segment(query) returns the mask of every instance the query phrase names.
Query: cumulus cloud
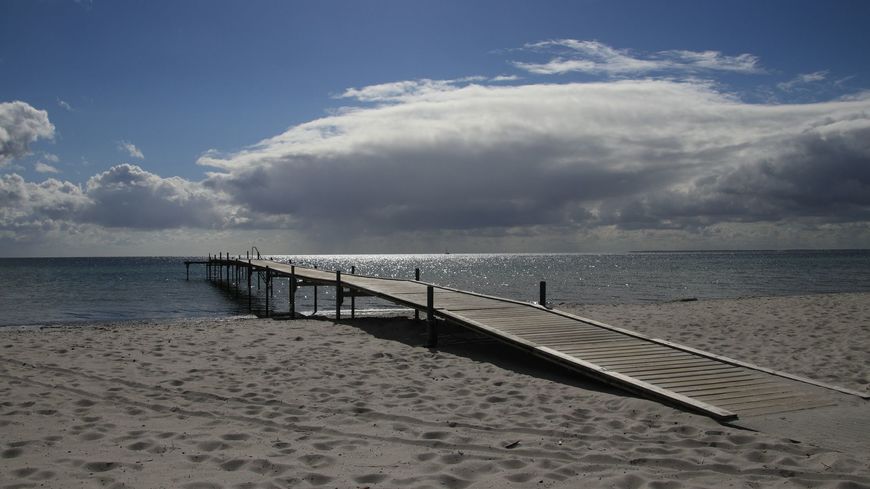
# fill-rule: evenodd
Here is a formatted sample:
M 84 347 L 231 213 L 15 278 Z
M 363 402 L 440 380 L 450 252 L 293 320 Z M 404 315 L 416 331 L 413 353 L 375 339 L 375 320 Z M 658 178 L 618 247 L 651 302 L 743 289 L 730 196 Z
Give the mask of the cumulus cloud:
M 49 164 L 45 163 L 41 161 L 37 161 L 34 166 L 34 170 L 39 173 L 59 173 L 59 170 L 55 167 Z
M 119 150 L 127 153 L 130 157 L 138 159 L 145 159 L 144 155 L 141 150 L 132 143 L 128 141 L 122 141 L 124 140 L 118 142 L 117 146 Z
M 341 98 L 360 102 L 321 119 L 311 120 L 235 153 L 206 152 L 197 162 L 210 168 L 204 181 L 162 177 L 131 164 L 118 165 L 96 175 L 81 186 L 53 179 L 31 184 L 16 175 L 4 176 L 0 190 L 0 233 L 82 226 L 158 231 L 168 229 L 279 229 L 299 233 L 314 241 L 334 232 L 380 244 L 384 236 L 401 237 L 401 243 L 428 243 L 433 238 L 485 243 L 485 249 L 510 249 L 498 243 L 523 243 L 545 250 L 549 242 L 570 250 L 575 236 L 586 236 L 605 247 L 630 235 L 635 248 L 647 243 L 697 243 L 703 240 L 764 246 L 760 236 L 837 236 L 837 243 L 866 244 L 870 229 L 870 95 L 863 94 L 827 102 L 773 105 L 744 103 L 712 83 L 650 79 L 566 84 L 499 84 L 489 79 L 421 80 L 348 89 Z
M 29 145 L 39 139 L 50 139 L 54 137 L 55 128 L 49 120 L 47 111 L 36 109 L 23 101 L 0 103 L 0 166 L 16 158 L 23 156 L 29 152 Z
M 138 230 L 158 230 L 185 227 L 193 228 L 218 229 L 242 225 L 244 218 L 234 206 L 224 205 L 221 195 L 197 182 L 193 182 L 177 177 L 164 178 L 131 164 L 120 164 L 90 178 L 84 186 L 51 178 L 40 183 L 28 182 L 17 174 L 3 175 L 0 179 L 0 231 L 10 231 L 25 236 L 57 229 L 61 227 L 70 228 L 83 225 L 94 225 L 106 228 L 124 228 Z
M 601 75 L 619 76 L 630 76 L 658 72 L 683 72 L 694 73 L 704 71 L 718 71 L 751 74 L 764 72 L 757 57 L 746 53 L 734 56 L 726 55 L 718 51 L 703 51 L 671 50 L 645 54 L 637 54 L 625 49 L 618 49 L 597 41 L 586 41 L 570 39 L 558 39 L 527 44 L 524 50 L 547 53 L 553 56 L 549 61 L 541 63 L 514 61 L 513 66 L 532 73 L 546 75 L 579 72 Z
M 799 105 L 746 104 L 706 83 L 626 79 L 618 82 L 504 86 L 468 85 L 419 90 L 416 83 L 395 86 L 414 88 L 390 91 L 381 86 L 353 91 L 392 103 L 347 111 L 300 125 L 237 153 L 226 155 L 210 152 L 199 163 L 214 167 L 205 184 L 226 193 L 237 204 L 258 214 L 289 216 L 295 224 L 367 232 L 474 230 L 508 234 L 527 228 L 554 233 L 609 227 L 620 229 L 670 229 L 690 232 L 724 223 L 785 222 L 818 219 L 847 222 L 866 219 L 870 196 L 869 98 Z

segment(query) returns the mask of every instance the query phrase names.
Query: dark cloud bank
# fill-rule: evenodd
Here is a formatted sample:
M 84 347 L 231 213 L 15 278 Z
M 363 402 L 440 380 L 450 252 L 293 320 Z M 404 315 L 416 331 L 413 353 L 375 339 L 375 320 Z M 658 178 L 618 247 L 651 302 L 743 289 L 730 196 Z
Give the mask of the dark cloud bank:
M 161 177 L 132 164 L 118 165 L 80 185 L 52 179 L 37 184 L 10 173 L 0 179 L 0 236 L 19 241 L 78 226 L 149 230 L 184 228 L 220 230 L 243 229 L 331 230 L 358 236 L 388 236 L 398 233 L 458 233 L 493 237 L 532 234 L 551 237 L 667 232 L 687 240 L 721 227 L 757 232 L 766 226 L 827 233 L 841 229 L 846 245 L 867 246 L 867 227 L 870 210 L 870 96 L 803 105 L 763 105 L 743 103 L 705 83 L 644 80 L 577 84 L 502 86 L 448 83 L 367 88 L 362 105 L 298 126 L 235 154 L 206 153 L 198 162 L 212 170 L 202 182 Z M 22 130 L 21 116 L 0 116 L 0 141 L 5 159 L 20 156 L 37 137 L 50 137 L 48 117 L 25 104 L 15 106 L 15 113 L 31 115 Z

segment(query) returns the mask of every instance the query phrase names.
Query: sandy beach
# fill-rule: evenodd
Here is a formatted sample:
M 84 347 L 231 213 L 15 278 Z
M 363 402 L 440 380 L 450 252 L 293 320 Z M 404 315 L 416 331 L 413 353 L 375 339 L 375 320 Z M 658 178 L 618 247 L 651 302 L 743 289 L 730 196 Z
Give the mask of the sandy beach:
M 403 318 L 287 321 L 241 318 L 122 323 L 44 328 L 7 328 L 0 331 L 0 488 L 55 487 L 164 488 L 381 487 L 445 488 L 556 487 L 676 488 L 691 487 L 870 487 L 870 451 L 863 448 L 843 451 L 779 434 L 749 431 L 613 390 L 474 334 L 447 329 L 437 350 L 426 349 L 423 325 Z M 801 297 L 748 299 L 623 306 L 558 307 L 615 325 L 860 390 L 869 388 L 870 294 L 839 294 Z

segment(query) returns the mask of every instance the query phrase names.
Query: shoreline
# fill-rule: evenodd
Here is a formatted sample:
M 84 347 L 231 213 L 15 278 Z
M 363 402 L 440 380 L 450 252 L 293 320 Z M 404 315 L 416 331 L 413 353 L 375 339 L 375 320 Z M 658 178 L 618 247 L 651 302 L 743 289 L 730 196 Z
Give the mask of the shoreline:
M 822 440 L 808 440 L 788 431 L 753 432 L 631 395 L 584 378 L 470 332 L 446 327 L 438 350 L 425 349 L 425 326 L 396 316 L 335 322 L 330 320 L 210 319 L 128 322 L 27 330 L 0 330 L 0 487 L 64 487 L 93 484 L 116 489 L 161 487 L 204 488 L 331 487 L 493 488 L 508 487 L 722 487 L 870 487 L 870 445 L 836 449 Z M 604 320 L 606 314 L 627 320 L 613 325 L 633 329 L 631 321 L 642 321 L 648 332 L 661 327 L 662 318 L 682 317 L 687 325 L 723 311 L 721 302 L 695 311 L 659 304 L 652 308 L 616 306 L 585 315 Z M 864 320 L 861 298 L 845 297 L 839 303 L 842 323 Z M 829 300 L 812 301 L 813 295 L 790 306 L 783 320 L 800 311 L 831 310 Z M 780 358 L 781 350 L 747 336 L 725 335 L 734 343 L 758 344 L 768 358 Z M 766 310 L 759 304 L 737 301 L 737 313 L 763 315 L 783 305 L 777 300 Z M 853 336 L 851 342 L 867 347 L 868 337 Z M 866 402 L 849 407 L 870 415 Z M 684 325 L 670 331 L 692 331 Z

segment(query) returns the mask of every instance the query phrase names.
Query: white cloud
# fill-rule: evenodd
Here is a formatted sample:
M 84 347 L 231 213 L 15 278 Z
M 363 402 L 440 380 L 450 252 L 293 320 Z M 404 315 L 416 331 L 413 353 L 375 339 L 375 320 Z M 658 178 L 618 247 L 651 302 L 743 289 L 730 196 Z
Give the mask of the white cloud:
M 824 103 L 773 105 L 744 103 L 710 83 L 643 79 L 588 83 L 504 85 L 473 80 L 407 81 L 348 90 L 344 96 L 364 102 L 297 126 L 233 154 L 207 151 L 197 162 L 212 168 L 202 182 L 156 175 L 134 165 L 118 165 L 89 179 L 83 187 L 52 179 L 32 184 L 15 175 L 4 176 L 0 190 L 0 234 L 37 237 L 40 232 L 80 233 L 119 228 L 157 233 L 179 228 L 209 230 L 280 229 L 305 239 L 317 251 L 339 235 L 347 248 L 329 251 L 358 251 L 351 243 L 373 246 L 369 251 L 436 251 L 459 244 L 478 250 L 582 249 L 583 239 L 609 249 L 617 242 L 636 249 L 645 243 L 759 247 L 788 235 L 812 243 L 842 246 L 867 246 L 870 221 L 870 93 Z
M 16 174 L 0 176 L 0 232 L 17 233 L 25 237 L 37 236 L 43 232 L 86 225 L 107 228 L 120 228 L 144 230 L 162 230 L 182 227 L 210 229 L 244 226 L 246 217 L 235 207 L 224 203 L 222 194 L 195 182 L 176 177 L 165 178 L 146 171 L 135 165 L 122 164 L 91 177 L 84 187 L 72 183 L 51 178 L 40 183 L 28 182 Z
M 67 102 L 58 98 L 57 101 L 58 106 L 64 109 L 64 110 L 72 112 L 73 110 L 72 106 Z
M 119 141 L 117 146 L 119 150 L 127 153 L 130 157 L 140 159 L 144 159 L 144 155 L 141 150 L 132 143 L 128 141 L 122 141 Z
M 561 39 L 526 44 L 525 49 L 530 51 L 551 53 L 555 55 L 549 61 L 541 63 L 514 61 L 513 65 L 528 72 L 547 75 L 574 72 L 614 76 L 626 75 L 630 76 L 656 72 L 682 72 L 719 71 L 743 73 L 763 73 L 757 57 L 750 54 L 742 54 L 735 56 L 729 56 L 717 51 L 699 51 L 677 50 L 661 51 L 650 54 L 635 54 L 625 49 L 617 49 L 597 41 L 584 41 L 569 39 Z
M 0 103 L 0 167 L 12 160 L 23 156 L 29 152 L 29 145 L 40 139 L 53 139 L 55 128 L 50 122 L 46 111 L 36 109 L 25 102 L 15 101 L 13 102 Z
M 55 167 L 49 164 L 47 164 L 41 161 L 37 161 L 34 166 L 35 171 L 41 173 L 59 173 L 59 170 Z
M 800 74 L 788 81 L 777 84 L 777 88 L 784 91 L 792 91 L 799 87 L 825 80 L 828 75 L 828 70 L 823 70 L 805 74 Z
M 310 226 L 321 232 L 329 228 L 352 234 L 453 230 L 505 235 L 527 230 L 555 235 L 613 227 L 622 231 L 667 229 L 688 233 L 725 224 L 791 222 L 818 219 L 841 222 L 870 220 L 870 151 L 870 98 L 793 106 L 746 104 L 706 83 L 645 80 L 615 82 L 508 86 L 465 85 L 419 90 L 417 82 L 392 84 L 398 90 L 388 90 L 382 85 L 354 90 L 365 100 L 389 100 L 391 104 L 351 110 L 300 125 L 235 154 L 208 153 L 198 163 L 216 168 L 205 184 L 222 191 L 253 214 L 284 217 L 295 226 Z

